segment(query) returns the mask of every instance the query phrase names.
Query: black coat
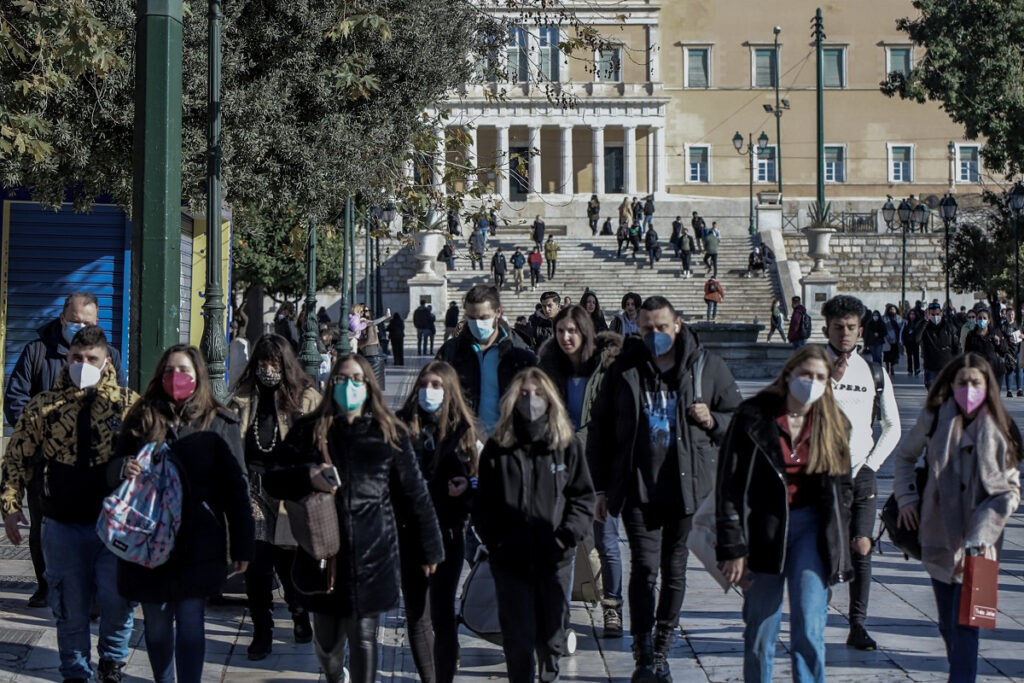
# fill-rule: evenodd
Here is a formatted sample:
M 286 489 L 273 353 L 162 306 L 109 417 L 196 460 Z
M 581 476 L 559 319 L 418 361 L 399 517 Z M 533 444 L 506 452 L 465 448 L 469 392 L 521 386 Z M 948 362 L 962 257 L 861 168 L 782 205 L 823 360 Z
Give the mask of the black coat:
M 388 324 L 387 329 L 388 337 L 396 341 L 404 339 L 405 333 L 405 323 L 401 316 L 395 313 Z
M 720 451 L 716 496 L 717 539 L 716 552 L 719 561 L 746 557 L 751 571 L 780 575 L 784 570 L 789 512 L 788 497 L 780 439 L 780 429 L 775 421 L 781 399 L 763 394 L 759 394 L 743 402 L 735 413 L 728 433 Z M 829 584 L 844 582 L 852 576 L 850 540 L 849 536 L 852 481 L 847 468 L 842 475 L 807 475 L 801 484 L 816 488 L 807 498 L 819 501 L 821 525 L 818 547 L 827 571 Z
M 998 328 L 990 329 L 987 335 L 982 335 L 979 328 L 975 327 L 966 337 L 964 351 L 977 353 L 985 358 L 991 366 L 998 380 L 1005 374 L 1006 358 L 1010 352 L 1004 335 Z
M 921 348 L 922 362 L 925 370 L 939 372 L 954 356 L 959 355 L 961 351 L 958 331 L 945 318 L 941 323 L 937 325 L 929 321 L 921 323 L 916 336 Z
M 340 475 L 341 486 L 335 497 L 341 536 L 341 549 L 334 561 L 322 569 L 319 562 L 299 547 L 291 574 L 300 600 L 309 611 L 343 617 L 370 617 L 392 609 L 398 602 L 400 584 L 397 529 L 393 504 L 407 506 L 425 564 L 440 563 L 444 558 L 442 542 L 434 509 L 409 439 L 403 436 L 401 448 L 394 448 L 386 442 L 377 423 L 369 417 L 359 417 L 351 425 L 341 417 L 335 419 L 328 436 L 331 458 Z M 286 500 L 298 501 L 313 492 L 309 472 L 310 466 L 323 462 L 319 450 L 314 444 L 315 414 L 299 419 L 289 432 L 277 455 L 281 466 L 264 475 L 264 486 L 270 495 Z M 331 565 L 334 571 L 334 592 L 325 595 Z
M 445 326 L 452 329 L 458 325 L 460 312 L 458 306 L 451 306 L 446 310 L 445 319 Z
M 650 352 L 639 338 L 627 337 L 618 358 L 609 370 L 591 410 L 591 420 L 587 443 L 588 462 L 596 463 L 594 478 L 595 488 L 606 493 L 610 514 L 618 515 L 641 465 L 635 458 L 639 450 L 637 443 L 643 411 L 641 400 L 641 365 L 652 363 Z M 715 354 L 707 352 L 700 391 L 715 420 L 714 429 L 707 431 L 688 416 L 687 411 L 695 399 L 693 368 L 702 350 L 698 339 L 688 326 L 683 325 L 675 343 L 678 374 L 677 429 L 676 453 L 679 471 L 683 478 L 682 491 L 685 515 L 694 514 L 702 501 L 713 489 L 719 443 L 724 439 L 732 413 L 742 400 L 733 376 L 723 360 Z
M 886 336 L 887 332 L 885 324 L 881 318 L 876 321 L 870 315 L 864 322 L 863 330 L 864 344 L 868 347 L 884 344 L 886 340 Z
M 533 330 L 535 349 L 539 349 L 542 344 L 549 339 L 553 338 L 554 334 L 553 322 L 541 313 L 536 312 L 528 319 Z
M 228 561 L 249 561 L 253 558 L 254 526 L 238 418 L 228 410 L 218 409 L 217 414 L 205 431 L 198 422 L 168 430 L 166 441 L 183 480 L 182 522 L 169 560 L 161 566 L 151 569 L 122 560 L 118 561 L 118 591 L 126 599 L 139 602 L 160 603 L 213 596 L 220 592 L 228 572 Z M 108 472 L 117 477 L 124 459 L 135 455 L 146 442 L 130 433 L 136 421 L 130 416 L 124 426 Z
M 444 343 L 438 352 L 436 358 L 447 362 L 454 367 L 459 378 L 464 395 L 474 413 L 478 413 L 479 407 L 481 371 L 477 352 L 473 349 L 475 341 L 468 327 L 457 336 L 450 339 Z M 499 396 L 504 394 L 516 373 L 524 368 L 536 365 L 537 357 L 527 346 L 520 336 L 511 330 L 503 323 L 498 323 L 504 336 L 497 342 L 499 355 L 498 374 Z
M 503 447 L 491 438 L 485 446 L 480 459 L 479 486 L 473 512 L 475 528 L 488 550 L 493 563 L 522 572 L 549 571 L 568 564 L 574 555 L 574 546 L 591 533 L 595 501 L 594 489 L 579 442 L 573 438 L 564 451 L 552 450 L 542 441 L 532 442 L 520 437 L 513 447 Z

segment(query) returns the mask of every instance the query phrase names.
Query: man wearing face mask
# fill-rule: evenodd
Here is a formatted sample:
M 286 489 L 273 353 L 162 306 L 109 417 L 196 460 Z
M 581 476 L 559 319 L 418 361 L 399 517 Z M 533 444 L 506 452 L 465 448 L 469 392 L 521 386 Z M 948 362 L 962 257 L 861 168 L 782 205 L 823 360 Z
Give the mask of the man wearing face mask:
M 850 584 L 850 629 L 846 645 L 861 650 L 875 650 L 878 646 L 866 630 L 865 623 L 871 583 L 871 554 L 876 514 L 877 483 L 876 474 L 897 445 L 901 435 L 900 419 L 894 391 L 889 376 L 879 364 L 872 365 L 858 353 L 857 342 L 863 334 L 864 304 L 856 297 L 841 295 L 832 298 L 823 305 L 821 313 L 825 321 L 823 332 L 828 341 L 827 350 L 833 362 L 831 383 L 836 402 L 850 423 L 850 458 L 853 481 L 853 498 L 851 508 L 850 531 L 853 578 Z M 878 439 L 874 439 L 874 424 L 877 419 L 881 427 Z
M 938 302 L 934 302 L 928 306 L 926 314 L 926 323 L 920 327 L 917 333 L 918 342 L 922 355 L 922 362 L 924 369 L 924 385 L 928 390 L 941 370 L 956 356 L 960 354 L 962 349 L 959 336 L 951 323 L 942 315 L 941 306 Z
M 61 314 L 38 329 L 36 339 L 25 346 L 6 382 L 3 406 L 8 425 L 15 426 L 25 408 L 33 397 L 54 387 L 58 376 L 65 365 L 71 340 L 77 332 L 87 325 L 96 325 L 98 321 L 98 302 L 96 296 L 87 292 L 73 292 L 65 300 Z M 45 565 L 41 544 L 41 522 L 39 477 L 33 477 L 28 484 L 27 497 L 31 524 L 29 539 L 30 552 L 39 588 L 28 600 L 28 607 L 45 607 L 47 589 L 44 577 Z M 116 349 L 108 346 L 111 364 L 115 370 L 117 385 L 126 386 L 126 380 L 122 372 L 120 356 Z
M 627 337 L 617 361 L 612 365 L 593 404 L 587 443 L 588 461 L 597 465 L 593 481 L 598 492 L 597 519 L 602 522 L 606 515 L 619 515 L 628 536 L 631 554 L 631 574 L 628 590 L 635 663 L 633 681 L 670 680 L 667 658 L 685 592 L 686 542 L 694 514 L 714 486 L 718 445 L 724 437 L 733 411 L 742 400 L 731 372 L 721 358 L 705 350 L 666 298 L 654 295 L 642 303 L 638 318 L 639 338 Z M 660 593 L 655 605 L 655 587 L 661 571 Z
M 27 484 L 35 478 L 41 479 L 41 509 L 47 525 L 42 547 L 49 561 L 46 572 L 54 595 L 50 595 L 56 621 L 61 676 L 66 680 L 92 680 L 93 669 L 89 659 L 89 612 L 94 599 L 101 609 L 98 681 L 121 681 L 120 670 L 128 656 L 132 622 L 132 605 L 118 595 L 116 557 L 105 547 L 94 530 L 105 496 L 111 492 L 107 482 L 107 468 L 124 417 L 138 395 L 118 385 L 103 331 L 95 324 L 78 331 L 68 347 L 68 365 L 61 371 L 52 389 L 35 396 L 25 409 L 13 433 L 3 461 L 3 486 L 0 502 L 7 538 L 17 546 L 23 539 L 18 527 L 25 522 L 20 504 Z M 31 464 L 38 455 L 43 465 L 34 469 Z

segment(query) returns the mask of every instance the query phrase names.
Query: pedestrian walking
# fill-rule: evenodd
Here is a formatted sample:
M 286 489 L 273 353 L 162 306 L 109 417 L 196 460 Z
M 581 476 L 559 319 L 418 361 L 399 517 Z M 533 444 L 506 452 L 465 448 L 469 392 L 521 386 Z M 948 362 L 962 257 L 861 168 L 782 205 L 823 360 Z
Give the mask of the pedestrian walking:
M 537 248 L 543 248 L 546 228 L 545 224 L 540 215 L 536 215 L 535 219 L 532 225 L 531 235 L 533 239 L 534 243 Z
M 285 338 L 292 345 L 294 353 L 298 353 L 301 342 L 301 335 L 298 327 L 296 323 L 296 314 L 294 305 L 289 302 L 285 302 L 280 307 L 275 317 L 274 324 L 274 329 L 277 334 Z
M 253 557 L 245 573 L 248 606 L 253 628 L 253 636 L 246 653 L 250 661 L 264 660 L 271 652 L 273 640 L 273 592 L 276 580 L 282 587 L 286 604 L 292 616 L 294 641 L 307 644 L 313 637 L 308 613 L 298 603 L 291 577 L 291 570 L 295 557 L 294 542 L 286 516 L 279 515 L 282 503 L 267 493 L 262 484 L 264 474 L 277 465 L 277 447 L 298 418 L 315 410 L 320 401 L 320 395 L 299 363 L 286 340 L 275 334 L 266 334 L 256 342 L 249 363 L 245 366 L 228 407 L 238 415 L 255 526 L 255 539 Z
M 866 348 L 871 354 L 873 363 L 880 365 L 883 363 L 883 354 L 887 331 L 884 323 L 878 310 L 873 310 L 865 319 L 863 324 L 864 330 L 864 343 Z
M 1003 531 L 1020 502 L 1021 433 L 999 398 L 999 378 L 982 356 L 969 352 L 955 358 L 937 375 L 913 430 L 903 439 L 896 453 L 893 491 L 899 506 L 899 526 L 918 531 L 924 568 L 930 576 L 938 613 L 938 627 L 945 644 L 950 681 L 974 682 L 977 672 L 980 629 L 959 622 L 965 566 L 971 556 L 1000 560 Z M 924 455 L 924 489 L 918 486 L 917 462 Z
M 648 255 L 649 263 L 650 268 L 653 270 L 655 261 L 660 259 L 661 248 L 658 243 L 659 237 L 652 225 L 647 231 L 644 238 L 645 249 Z
M 628 240 L 632 250 L 632 255 L 634 259 L 637 257 L 637 252 L 640 247 L 640 236 L 642 229 L 638 218 L 634 219 L 628 230 Z
M 627 225 L 620 225 L 616 233 L 617 245 L 617 252 L 616 257 L 621 259 L 623 245 L 629 241 L 629 231 Z
M 443 340 L 446 343 L 451 337 L 455 336 L 459 321 L 460 310 L 457 302 L 451 301 L 444 318 L 445 332 Z
M 619 226 L 624 226 L 628 228 L 634 222 L 634 216 L 630 202 L 628 197 L 624 197 L 623 200 L 618 209 Z
M 554 240 L 554 235 L 549 235 L 544 245 L 544 256 L 547 261 L 547 274 L 548 280 L 553 280 L 557 270 L 557 265 L 558 253 L 560 249 L 560 245 Z
M 369 364 L 360 355 L 341 356 L 332 371 L 328 395 L 316 412 L 296 423 L 281 447 L 280 466 L 266 475 L 265 486 L 273 496 L 296 502 L 317 491 L 333 495 L 344 557 L 317 559 L 300 545 L 292 572 L 301 603 L 312 613 L 315 653 L 328 682 L 339 683 L 346 679 L 344 665 L 347 644 L 352 682 L 370 683 L 376 679 L 377 637 L 380 615 L 399 604 L 399 549 L 396 519 L 399 509 L 407 514 L 402 519 L 412 527 L 415 546 L 408 548 L 422 563 L 421 572 L 429 578 L 444 556 L 437 518 L 405 427 L 388 408 Z
M 724 301 L 725 293 L 721 283 L 713 277 L 706 281 L 704 288 L 704 300 L 706 304 L 706 321 L 711 322 L 717 320 L 717 313 L 718 305 Z
M 228 572 L 245 573 L 254 554 L 254 523 L 246 476 L 239 417 L 216 404 L 203 357 L 195 347 L 181 344 L 168 347 L 159 360 L 146 390 L 124 420 L 113 461 L 108 471 L 114 481 L 139 475 L 141 467 L 134 457 L 147 443 L 165 444 L 183 479 L 182 525 L 174 539 L 174 551 L 167 562 L 151 569 L 119 558 L 117 570 L 118 591 L 126 599 L 141 603 L 145 624 L 145 643 L 154 681 L 161 683 L 201 681 L 205 655 L 205 608 L 208 598 L 220 594 Z
M 495 237 L 497 236 L 498 215 L 493 207 L 488 211 L 489 226 L 490 230 L 489 232 L 490 236 Z
M 598 227 L 598 223 L 600 215 L 600 203 L 596 194 L 591 196 L 587 206 L 587 214 L 589 226 L 593 236 L 597 236 Z
M 675 220 L 672 223 L 672 230 L 670 238 L 670 243 L 674 248 L 676 258 L 680 258 L 680 255 L 682 244 L 685 238 L 681 216 L 676 216 Z
M 458 626 L 455 610 L 456 595 L 465 552 L 465 536 L 478 468 L 478 437 L 474 418 L 464 397 L 454 368 L 446 362 L 433 360 L 422 369 L 398 416 L 409 432 L 419 468 L 426 483 L 441 531 L 444 558 L 432 576 L 425 576 L 422 567 L 427 561 L 419 547 L 416 525 L 411 524 L 407 512 L 397 509 L 402 589 L 410 647 L 420 679 L 426 683 L 452 683 L 459 659 Z
M 486 234 L 479 226 L 474 230 L 469 239 L 469 245 L 472 270 L 476 270 L 478 267 L 483 271 L 483 256 L 486 249 Z
M 850 577 L 849 514 L 846 504 L 851 494 L 849 443 L 849 423 L 837 405 L 829 381 L 832 363 L 822 346 L 812 345 L 796 350 L 772 384 L 738 407 L 721 453 L 716 487 L 717 555 L 726 580 L 743 588 L 744 649 L 743 660 L 744 681 L 773 682 L 773 660 L 782 619 L 783 594 L 788 587 L 791 641 L 790 646 L 794 681 L 824 681 L 826 669 L 825 627 L 828 609 L 828 587 Z
M 787 339 L 795 349 L 800 347 L 806 344 L 811 334 L 811 328 L 812 324 L 810 315 L 803 305 L 799 296 L 793 296 L 791 300 L 791 314 Z
M 907 360 L 907 372 L 908 376 L 917 376 L 920 372 L 920 348 L 917 340 L 919 328 L 924 324 L 923 317 L 920 316 L 917 310 L 912 308 L 908 313 L 900 331 L 900 339 L 904 349 Z
M 971 310 L 966 312 L 964 316 L 964 320 L 959 327 L 959 338 L 960 348 L 964 347 L 966 343 L 966 338 L 969 333 L 977 327 L 977 314 L 976 310 L 972 308 Z M 948 317 L 943 316 L 944 320 L 948 321 Z
M 895 305 L 888 304 L 882 320 L 885 328 L 885 343 L 883 349 L 883 361 L 886 371 L 890 376 L 894 374 L 900 358 L 900 329 L 903 323 L 902 317 L 899 313 Z
M 926 318 L 928 322 L 920 327 L 917 334 L 922 355 L 922 362 L 924 370 L 924 382 L 926 389 L 930 389 L 933 382 L 940 372 L 953 358 L 961 353 L 961 346 L 958 333 L 950 322 L 941 314 L 941 306 L 937 303 L 928 305 Z
M 1004 374 L 1007 399 L 1012 397 L 1011 388 L 1011 378 L 1015 379 L 1017 395 L 1019 397 L 1024 396 L 1024 391 L 1021 387 L 1022 372 L 1020 358 L 1023 337 L 1020 324 L 1016 320 L 1016 316 L 1013 309 L 1008 307 L 1005 312 L 1005 319 L 1002 325 L 1002 332 L 1007 345 L 1008 353 L 1004 358 L 1005 362 Z
M 458 212 L 455 208 L 450 208 L 447 212 L 447 216 L 446 216 L 449 235 L 454 236 L 461 236 L 462 232 Z
M 639 333 L 638 322 L 638 317 L 642 301 L 641 297 L 637 293 L 629 292 L 621 300 L 621 309 L 619 313 L 614 314 L 609 329 L 614 332 L 623 336 L 636 335 Z
M 405 321 L 399 313 L 395 312 L 388 323 L 387 330 L 387 334 L 391 341 L 393 359 L 396 366 L 404 366 L 404 351 Z
M 424 300 L 415 310 L 413 314 L 413 323 L 417 333 L 417 355 L 427 355 L 429 350 L 430 329 L 433 324 L 431 317 L 432 315 Z
M 526 263 L 526 259 L 520 247 L 516 247 L 515 251 L 510 259 L 512 267 L 513 281 L 516 295 L 518 295 L 524 287 L 524 280 L 523 273 Z
M 655 212 L 655 201 L 653 195 L 649 194 L 644 200 L 643 209 L 643 226 L 648 229 L 653 229 L 653 219 Z
M 542 344 L 554 335 L 553 320 L 561 309 L 561 300 L 558 293 L 553 291 L 546 291 L 540 296 L 539 309 L 529 319 L 535 344 L 534 349 L 539 349 Z
M 704 251 L 704 240 L 706 228 L 706 224 L 704 218 L 699 215 L 697 211 L 692 211 L 691 226 L 696 241 L 697 251 L 702 252 Z
M 537 285 L 541 280 L 541 266 L 543 262 L 543 257 L 540 252 L 540 248 L 535 246 L 527 258 L 530 269 L 531 290 L 535 290 Z
M 711 274 L 711 277 L 717 278 L 718 270 L 718 256 L 721 238 L 721 234 L 717 228 L 717 224 L 713 221 L 711 229 L 705 231 L 704 242 L 704 249 L 705 253 L 703 259 L 706 269 L 705 275 Z
M 540 680 L 556 680 L 564 647 L 572 561 L 576 545 L 589 534 L 593 520 L 595 494 L 582 449 L 574 434 L 565 406 L 550 379 L 539 368 L 527 368 L 516 375 L 502 399 L 500 418 L 480 457 L 479 490 L 473 514 L 481 540 L 488 546 L 493 574 L 508 678 L 513 683 L 529 683 L 539 674 Z M 549 472 L 555 476 L 540 476 Z
M 784 327 L 784 316 L 781 302 L 777 297 L 772 300 L 770 315 L 770 329 L 768 335 L 767 342 L 771 342 L 773 333 L 777 331 L 782 340 L 786 341 L 786 331 Z
M 976 353 L 982 356 L 992 368 L 997 378 L 1004 377 L 1009 351 L 1005 337 L 1000 329 L 992 323 L 991 311 L 987 308 L 981 308 L 976 311 L 977 315 L 977 327 L 968 334 L 964 351 Z
M 596 334 L 609 330 L 603 310 L 601 308 L 597 295 L 593 291 L 588 289 L 581 298 L 580 304 L 587 312 L 591 319 Z
M 497 288 L 501 290 L 505 282 L 508 267 L 506 258 L 499 245 L 492 257 L 490 267 Z
M 677 243 L 677 248 L 682 264 L 682 274 L 684 278 L 692 278 L 693 275 L 691 259 L 695 249 L 695 244 L 692 236 L 682 232 Z

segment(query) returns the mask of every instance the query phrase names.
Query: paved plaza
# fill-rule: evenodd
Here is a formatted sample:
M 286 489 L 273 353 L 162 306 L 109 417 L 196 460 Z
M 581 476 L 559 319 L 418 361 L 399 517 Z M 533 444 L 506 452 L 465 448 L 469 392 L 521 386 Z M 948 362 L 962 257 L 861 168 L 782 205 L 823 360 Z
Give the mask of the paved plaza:
M 937 681 L 946 679 L 944 650 L 936 628 L 934 600 L 927 575 L 916 562 L 908 562 L 884 541 L 881 555 L 876 555 L 868 628 L 881 646 L 878 652 L 863 653 L 845 647 L 847 594 L 845 586 L 835 589 L 828 619 L 828 678 L 833 681 Z M 723 593 L 700 567 L 692 567 L 671 664 L 674 681 L 730 681 L 742 679 L 742 641 L 741 598 L 737 592 Z M 33 586 L 27 546 L 15 548 L 4 541 L 0 545 L 0 681 L 59 681 L 55 634 L 49 610 L 24 607 Z M 322 681 L 311 646 L 291 643 L 291 624 L 283 604 L 279 602 L 273 654 L 262 662 L 247 662 L 246 651 L 252 629 L 242 606 L 210 607 L 207 614 L 207 649 L 204 681 Z M 1024 680 L 1024 514 L 1018 513 L 1008 525 L 1000 570 L 999 629 L 983 632 L 979 681 Z M 632 669 L 629 638 L 600 640 L 602 613 L 598 607 L 573 603 L 571 623 L 580 640 L 576 655 L 562 660 L 564 681 L 627 681 Z M 417 679 L 408 647 L 401 610 L 392 611 L 382 619 L 380 681 Z M 501 649 L 463 632 L 459 681 L 504 679 L 504 661 Z M 896 391 L 905 431 L 912 427 L 925 395 L 919 380 L 902 375 L 896 378 Z M 129 682 L 152 679 L 142 637 L 143 624 L 139 610 L 132 642 L 133 650 L 126 671 Z M 388 393 L 393 405 L 407 394 L 422 358 L 412 356 L 407 368 L 388 368 Z M 776 655 L 776 680 L 790 679 L 786 623 Z M 891 486 L 892 462 L 880 472 L 880 500 L 888 496 Z M 1019 424 L 1024 424 L 1024 399 L 1011 399 L 1008 404 Z M 743 382 L 741 388 L 748 397 L 765 382 Z M 620 540 L 628 557 L 625 537 Z

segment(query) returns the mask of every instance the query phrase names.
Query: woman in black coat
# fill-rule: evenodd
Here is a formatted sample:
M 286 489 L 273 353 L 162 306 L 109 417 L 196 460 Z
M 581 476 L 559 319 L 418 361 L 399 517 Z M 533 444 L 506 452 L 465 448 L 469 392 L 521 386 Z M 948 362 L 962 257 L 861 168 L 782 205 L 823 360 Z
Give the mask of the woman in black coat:
M 985 307 L 977 311 L 977 320 L 975 328 L 969 332 L 966 338 L 964 351 L 977 353 L 986 359 L 998 378 L 1003 378 L 1005 371 L 1005 358 L 1010 351 L 1005 337 L 999 327 L 993 322 L 990 310 Z
M 398 417 L 409 429 L 421 471 L 427 482 L 442 533 L 445 558 L 433 576 L 426 577 L 421 569 L 424 559 L 419 549 L 414 526 L 408 523 L 408 512 L 399 509 L 399 541 L 401 552 L 402 589 L 409 639 L 414 661 L 421 680 L 425 683 L 451 683 L 454 679 L 458 657 L 458 646 L 455 601 L 465 550 L 465 537 L 471 499 L 475 490 L 479 443 L 474 417 L 466 402 L 454 367 L 443 361 L 432 361 L 422 369 Z
M 875 310 L 864 320 L 864 345 L 871 354 L 873 363 L 881 365 L 883 361 L 883 352 L 885 344 L 887 331 L 879 311 Z
M 346 645 L 349 641 L 351 680 L 355 683 L 372 683 L 376 676 L 378 615 L 397 606 L 399 594 L 399 550 L 394 506 L 406 510 L 425 576 L 430 576 L 444 557 L 437 518 L 405 428 L 387 407 L 370 364 L 358 354 L 340 356 L 328 381 L 328 394 L 317 411 L 295 423 L 278 453 L 279 467 L 265 474 L 264 487 L 273 497 L 296 502 L 317 491 L 335 494 L 341 541 L 338 555 L 320 562 L 299 547 L 292 576 L 301 604 L 314 614 L 313 623 L 315 652 L 329 682 L 343 681 Z M 333 466 L 324 462 L 327 454 Z
M 400 366 L 404 365 L 404 346 L 405 324 L 400 314 L 394 313 L 387 326 L 387 335 L 391 341 L 392 351 L 395 365 Z
M 142 603 L 147 651 L 156 682 L 163 683 L 177 680 L 181 683 L 198 683 L 202 677 L 205 648 L 205 599 L 219 593 L 230 568 L 233 573 L 245 572 L 254 550 L 254 524 L 246 480 L 238 417 L 216 406 L 202 356 L 195 347 L 176 344 L 163 353 L 146 391 L 125 418 L 115 456 L 108 470 L 112 480 L 136 476 L 142 470 L 133 457 L 147 442 L 166 443 L 183 481 L 182 520 L 169 561 L 153 569 L 123 560 L 118 560 L 118 590 L 124 598 Z
M 595 334 L 607 331 L 609 328 L 604 313 L 601 308 L 596 294 L 591 290 L 587 290 L 582 297 L 579 304 L 585 309 L 590 316 L 593 324 Z

